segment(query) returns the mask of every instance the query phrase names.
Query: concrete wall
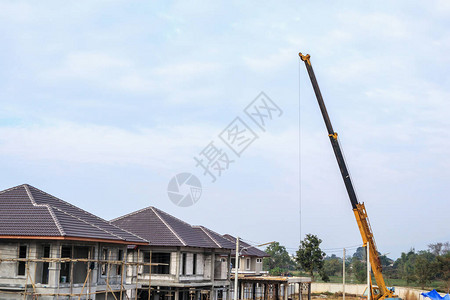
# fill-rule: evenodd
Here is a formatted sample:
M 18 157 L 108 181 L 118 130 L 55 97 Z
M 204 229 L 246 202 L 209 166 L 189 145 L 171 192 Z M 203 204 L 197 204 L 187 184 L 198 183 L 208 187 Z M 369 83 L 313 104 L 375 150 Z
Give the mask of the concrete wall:
M 239 267 L 238 272 L 244 274 L 252 274 L 259 275 L 261 272 L 263 267 L 262 258 L 260 263 L 256 261 L 260 258 L 255 257 L 245 256 L 242 257 L 240 257 L 240 263 Z M 250 261 L 250 267 L 251 268 L 247 269 L 247 259 L 251 260 Z M 234 267 L 231 272 L 234 273 Z
M 226 280 L 228 277 L 228 253 L 226 250 L 214 252 L 210 249 L 195 248 L 187 247 L 166 247 L 160 246 L 156 247 L 148 246 L 141 246 L 139 252 L 139 258 L 137 258 L 137 250 L 129 250 L 127 254 L 128 261 L 134 262 L 138 261 L 143 263 L 143 255 L 144 251 L 161 252 L 170 253 L 170 274 L 151 274 L 151 280 L 155 285 L 166 286 L 171 286 L 176 283 L 196 283 L 200 282 L 211 281 L 214 274 L 214 281 L 221 280 Z M 139 280 L 145 286 L 149 280 L 149 274 L 143 274 L 143 266 L 138 266 Z M 127 277 L 127 283 L 132 283 L 132 279 L 136 272 L 136 266 L 128 266 L 126 271 Z M 183 274 L 183 253 L 186 257 L 185 274 Z M 196 256 L 196 271 L 193 275 L 194 253 Z M 214 259 L 214 270 L 212 270 L 212 263 Z M 215 271 L 213 275 L 211 271 Z
M 254 266 L 256 274 L 260 274 L 260 273 L 263 269 L 263 258 L 253 258 L 254 260 Z M 257 261 L 260 260 L 260 262 Z
M 44 266 L 43 262 L 29 262 L 29 277 L 27 282 L 27 276 L 21 276 L 17 274 L 18 270 L 18 262 L 2 262 L 0 265 L 0 288 L 9 289 L 14 288 L 19 289 L 23 289 L 26 283 L 30 285 L 31 279 L 35 284 L 37 293 L 80 293 L 85 279 L 86 279 L 88 263 L 84 262 L 73 262 L 71 266 L 73 270 L 71 276 L 74 283 L 66 282 L 62 282 L 60 272 L 62 263 L 54 262 L 48 263 L 48 283 L 42 283 L 42 277 Z M 16 259 L 19 255 L 19 245 L 27 245 L 27 258 L 32 259 L 39 259 L 43 257 L 44 246 L 50 246 L 50 258 L 61 258 L 61 247 L 69 247 L 71 250 L 72 258 L 87 258 L 90 252 L 90 259 L 97 259 L 102 248 L 107 248 L 111 254 L 110 259 L 116 260 L 119 248 L 126 254 L 126 245 L 108 244 L 91 242 L 28 240 L 2 240 L 0 243 L 0 257 L 3 259 Z M 105 289 L 106 276 L 101 274 L 101 266 L 95 263 L 95 268 L 91 271 L 90 280 L 86 285 L 93 293 L 96 289 Z M 108 282 L 111 284 L 120 284 L 120 277 L 115 266 L 110 267 L 111 275 Z M 0 291 L 0 298 L 5 297 Z M 86 292 L 87 288 L 83 290 Z
M 211 275 L 212 277 L 211 270 L 212 258 L 211 253 L 204 255 L 204 276 L 205 280 L 211 280 Z
M 327 292 L 334 293 L 343 292 L 343 285 L 336 283 L 312 283 L 311 288 L 311 293 L 323 293 Z M 416 296 L 418 300 L 422 300 L 429 299 L 422 296 L 419 294 L 429 292 L 429 290 L 423 290 L 407 287 L 395 287 L 395 292 L 400 298 L 405 299 L 407 294 L 409 293 L 409 296 Z M 358 295 L 362 295 L 364 291 L 367 286 L 366 284 L 346 284 L 345 289 L 346 293 Z M 446 294 L 440 293 L 442 297 Z
M 343 290 L 343 286 L 342 284 L 332 283 L 318 283 L 314 282 L 311 286 L 311 292 L 314 293 L 323 293 L 327 292 L 334 293 L 342 292 Z M 347 293 L 351 294 L 362 295 L 367 285 L 361 284 L 346 284 L 345 288 L 346 292 Z

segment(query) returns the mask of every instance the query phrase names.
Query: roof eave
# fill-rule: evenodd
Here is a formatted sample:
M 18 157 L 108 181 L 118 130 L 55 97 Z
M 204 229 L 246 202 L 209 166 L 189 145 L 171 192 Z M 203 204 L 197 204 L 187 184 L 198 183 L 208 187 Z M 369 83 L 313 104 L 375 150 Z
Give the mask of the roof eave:
M 0 239 L 26 239 L 31 240 L 29 239 L 44 240 L 59 240 L 76 241 L 97 242 L 112 243 L 116 244 L 137 245 L 149 245 L 149 243 L 140 242 L 132 241 L 114 240 L 110 239 L 90 238 L 82 237 L 60 236 L 37 236 L 17 235 L 1 235 Z

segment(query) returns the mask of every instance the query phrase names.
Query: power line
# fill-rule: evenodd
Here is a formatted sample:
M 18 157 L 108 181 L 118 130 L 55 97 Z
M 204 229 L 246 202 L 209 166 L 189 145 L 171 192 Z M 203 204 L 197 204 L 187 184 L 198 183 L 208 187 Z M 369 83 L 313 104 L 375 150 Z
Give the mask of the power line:
M 323 251 L 336 250 L 343 250 L 344 248 L 346 249 L 350 249 L 360 247 L 363 245 L 361 244 L 356 244 L 358 245 L 348 246 L 342 247 L 330 248 L 326 249 L 322 249 Z

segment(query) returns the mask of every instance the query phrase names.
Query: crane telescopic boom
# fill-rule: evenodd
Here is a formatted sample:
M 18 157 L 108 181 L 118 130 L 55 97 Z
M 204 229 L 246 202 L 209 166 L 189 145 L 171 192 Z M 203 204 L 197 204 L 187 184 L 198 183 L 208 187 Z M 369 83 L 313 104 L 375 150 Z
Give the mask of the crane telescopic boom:
M 364 203 L 359 203 L 342 153 L 338 139 L 337 133 L 333 129 L 325 104 L 310 61 L 310 55 L 305 55 L 299 53 L 300 58 L 304 62 L 312 84 L 321 112 L 327 129 L 329 138 L 345 185 L 360 232 L 365 246 L 369 243 L 369 258 L 374 276 L 379 290 L 377 290 L 371 283 L 371 294 L 374 300 L 381 300 L 387 298 L 397 298 L 393 291 L 387 288 L 382 273 L 382 269 L 376 245 L 365 208 Z

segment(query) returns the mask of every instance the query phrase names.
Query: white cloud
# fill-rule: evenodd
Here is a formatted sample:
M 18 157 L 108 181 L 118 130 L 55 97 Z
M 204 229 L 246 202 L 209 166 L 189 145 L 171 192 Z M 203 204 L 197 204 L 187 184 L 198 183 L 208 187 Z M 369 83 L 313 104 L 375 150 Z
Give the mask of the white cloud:
M 221 65 L 217 63 L 211 63 L 199 61 L 192 61 L 194 62 L 189 62 L 174 64 L 170 64 L 158 67 L 153 70 L 153 74 L 157 77 L 162 77 L 166 79 L 175 79 L 179 80 L 182 79 L 184 80 L 189 79 L 194 80 L 201 76 L 207 76 L 216 72 L 221 69 Z
M 430 3 L 432 4 L 436 4 L 432 7 L 435 8 L 435 13 L 436 13 L 440 15 L 446 15 L 450 14 L 450 2 L 446 0 L 440 0 Z M 429 4 L 428 2 L 427 4 Z M 428 5 L 427 6 L 428 8 Z
M 261 53 L 258 53 L 258 55 L 250 56 L 245 56 L 243 59 L 244 64 L 249 67 L 252 71 L 261 72 L 270 72 L 276 69 L 280 69 L 285 67 L 288 63 L 293 61 L 293 58 L 297 50 L 297 49 L 293 47 L 288 48 L 277 49 L 279 50 L 276 53 L 268 54 L 261 56 Z
M 32 6 L 28 4 L 23 2 L 13 1 L 0 1 L 0 19 L 3 21 L 8 21 L 22 23 L 28 23 L 34 19 Z
M 183 102 L 186 97 L 191 93 L 199 95 L 204 94 L 203 99 L 211 93 L 209 86 L 202 85 L 199 81 L 214 76 L 223 70 L 222 65 L 218 63 L 213 63 L 202 61 L 190 61 L 177 64 L 172 63 L 151 67 L 139 66 L 139 64 L 131 59 L 122 57 L 104 52 L 97 51 L 95 52 L 73 52 L 66 55 L 58 67 L 42 72 L 40 77 L 48 83 L 79 80 L 102 89 L 105 88 L 140 94 L 163 93 L 169 94 L 174 93 L 178 96 L 168 98 L 176 102 Z
M 406 22 L 398 16 L 391 13 L 382 13 L 378 12 L 372 13 L 363 13 L 360 11 L 349 11 L 344 13 L 340 13 L 338 16 L 341 23 L 351 27 L 350 32 L 358 33 L 358 35 L 362 35 L 375 36 L 387 38 L 403 38 L 408 37 L 409 39 L 411 33 Z
M 68 76 L 81 77 L 90 78 L 91 76 L 98 77 L 102 75 L 105 75 L 115 69 L 120 69 L 129 68 L 133 66 L 129 61 L 112 56 L 105 53 L 93 52 L 79 52 L 77 53 L 71 53 L 68 55 L 64 66 Z
M 58 82 L 77 79 L 77 80 L 81 80 L 104 87 L 117 87 L 124 75 L 130 73 L 133 67 L 133 63 L 129 60 L 114 56 L 104 52 L 97 52 L 72 52 L 67 54 L 59 64 L 57 62 L 57 67 L 41 72 L 41 78 L 48 82 Z
M 159 127 L 150 129 L 146 128 L 130 131 L 116 127 L 64 122 L 54 122 L 46 124 L 24 127 L 0 127 L 1 143 L 0 153 L 5 156 L 36 161 L 62 161 L 72 163 L 89 163 L 119 165 L 135 165 L 162 170 L 180 165 L 192 164 L 192 157 L 206 142 L 209 131 L 203 126 L 183 126 L 172 128 L 165 128 Z

